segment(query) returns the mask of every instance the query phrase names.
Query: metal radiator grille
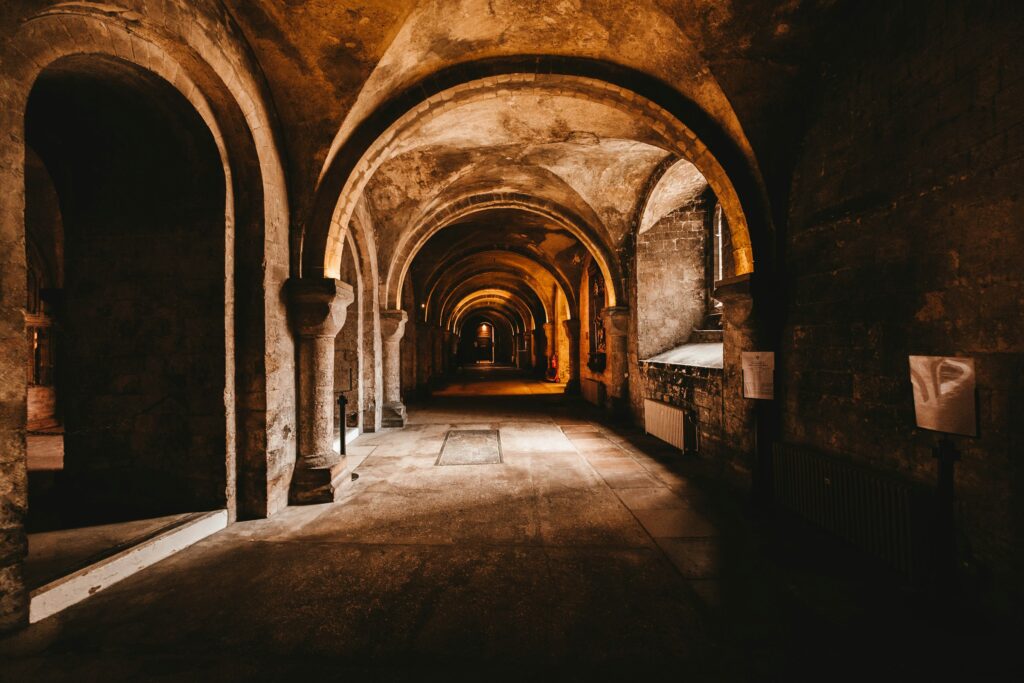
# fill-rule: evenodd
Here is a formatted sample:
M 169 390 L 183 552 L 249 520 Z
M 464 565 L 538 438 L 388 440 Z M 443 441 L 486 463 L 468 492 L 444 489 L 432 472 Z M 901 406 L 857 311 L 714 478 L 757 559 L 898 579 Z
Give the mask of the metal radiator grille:
M 845 539 L 910 577 L 918 577 L 924 569 L 930 533 L 931 495 L 921 485 L 850 463 L 805 447 L 776 443 L 772 473 L 775 501 L 821 527 Z
M 644 419 L 646 432 L 683 450 L 684 446 L 684 411 L 676 407 L 648 399 L 644 400 Z

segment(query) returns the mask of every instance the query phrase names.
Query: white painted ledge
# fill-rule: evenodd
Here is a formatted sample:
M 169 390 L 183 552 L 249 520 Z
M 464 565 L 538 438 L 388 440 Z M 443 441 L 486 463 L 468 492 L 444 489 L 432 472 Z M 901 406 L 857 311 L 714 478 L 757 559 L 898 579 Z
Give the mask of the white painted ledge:
M 226 509 L 211 512 L 195 514 L 162 532 L 138 544 L 38 588 L 31 592 L 30 613 L 29 623 L 35 623 L 71 606 L 116 583 L 225 528 L 228 520 Z

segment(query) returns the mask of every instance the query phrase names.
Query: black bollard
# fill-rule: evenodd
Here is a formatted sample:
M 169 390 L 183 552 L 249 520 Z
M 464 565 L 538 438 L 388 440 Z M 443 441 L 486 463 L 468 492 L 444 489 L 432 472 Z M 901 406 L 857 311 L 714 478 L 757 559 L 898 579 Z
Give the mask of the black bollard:
M 344 456 L 346 452 L 347 412 L 346 414 L 347 400 L 346 396 L 343 393 L 338 396 L 338 402 L 340 418 L 340 454 Z

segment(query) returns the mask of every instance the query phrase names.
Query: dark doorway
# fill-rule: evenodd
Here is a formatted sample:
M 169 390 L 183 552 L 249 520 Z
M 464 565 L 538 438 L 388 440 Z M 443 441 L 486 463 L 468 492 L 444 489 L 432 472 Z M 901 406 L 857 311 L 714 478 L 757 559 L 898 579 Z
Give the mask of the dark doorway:
M 51 436 L 37 454 L 30 444 L 28 532 L 53 531 L 226 507 L 230 481 L 227 445 L 225 290 L 225 181 L 223 163 L 210 130 L 191 105 L 174 87 L 147 71 L 113 58 L 78 56 L 58 61 L 41 74 L 32 91 L 26 113 L 26 242 L 29 246 L 31 304 L 37 314 L 34 353 L 28 366 L 36 396 L 36 436 Z

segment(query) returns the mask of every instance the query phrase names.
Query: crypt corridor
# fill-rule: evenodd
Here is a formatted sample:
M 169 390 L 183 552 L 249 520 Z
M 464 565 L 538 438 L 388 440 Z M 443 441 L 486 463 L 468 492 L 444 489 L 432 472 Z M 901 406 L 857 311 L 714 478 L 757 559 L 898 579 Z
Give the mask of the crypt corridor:
M 903 0 L 876 6 L 851 0 L 641 0 L 637 2 L 470 0 L 14 0 L 0 10 L 0 680 L 293 680 L 296 675 L 396 679 L 694 675 L 699 680 L 894 678 L 956 672 L 982 679 L 998 671 L 1024 608 L 1024 282 L 1020 180 L 1024 175 L 1024 11 L 1011 1 Z

